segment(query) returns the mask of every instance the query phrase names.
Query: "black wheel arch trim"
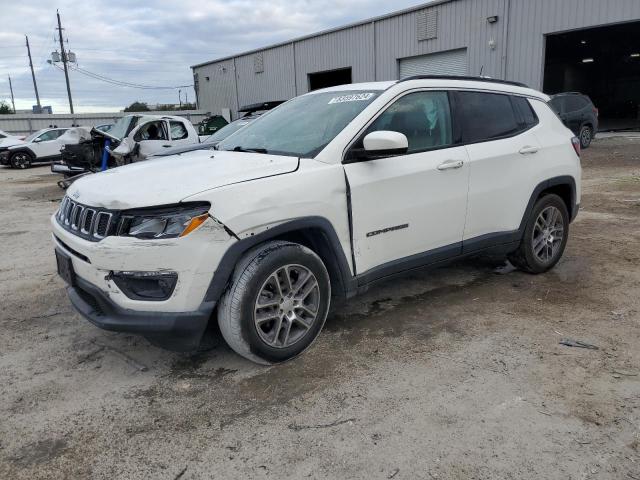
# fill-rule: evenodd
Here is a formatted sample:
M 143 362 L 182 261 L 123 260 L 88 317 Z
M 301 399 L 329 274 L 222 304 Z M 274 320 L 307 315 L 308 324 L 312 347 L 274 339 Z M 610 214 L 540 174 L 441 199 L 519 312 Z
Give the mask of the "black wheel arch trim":
M 15 154 L 20 153 L 27 153 L 31 156 L 32 160 L 36 160 L 37 156 L 30 148 L 25 146 L 21 146 L 21 147 L 9 150 L 9 155 L 11 159 Z
M 338 278 L 334 278 L 338 286 L 338 291 L 334 289 L 334 294 L 349 296 L 356 292 L 356 283 L 338 236 L 331 222 L 324 217 L 316 216 L 311 216 L 288 221 L 270 228 L 261 233 L 244 238 L 233 244 L 225 253 L 220 261 L 207 290 L 204 302 L 217 302 L 223 294 L 226 289 L 239 260 L 248 250 L 262 243 L 272 240 L 278 239 L 284 235 L 301 232 L 308 232 L 314 230 L 321 232 L 330 251 L 316 252 L 324 259 L 330 274 L 337 274 Z
M 568 208 L 571 221 L 573 221 L 577 215 L 579 206 L 576 201 L 576 183 L 574 177 L 567 175 L 561 176 L 553 177 L 538 184 L 533 191 L 531 195 L 520 224 L 518 231 L 521 238 L 524 233 L 528 219 L 535 204 L 541 193 L 553 187 L 560 186 L 567 186 L 570 188 L 571 196 Z

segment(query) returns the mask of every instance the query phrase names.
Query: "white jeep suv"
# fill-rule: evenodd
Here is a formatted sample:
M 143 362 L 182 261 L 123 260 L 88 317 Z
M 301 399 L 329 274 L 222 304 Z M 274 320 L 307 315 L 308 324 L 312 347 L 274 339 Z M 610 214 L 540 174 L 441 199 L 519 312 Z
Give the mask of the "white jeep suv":
M 400 81 L 346 85 L 312 92 L 288 101 L 221 142 L 216 149 L 184 153 L 179 162 L 171 158 L 121 167 L 81 179 L 71 186 L 52 222 L 58 270 L 67 283 L 71 302 L 91 323 L 108 330 L 139 333 L 168 349 L 196 350 L 210 321 L 217 319 L 224 339 L 238 354 L 260 363 L 276 363 L 292 358 L 308 348 L 323 327 L 332 296 L 350 297 L 380 280 L 414 269 L 482 252 L 505 255 L 521 269 L 541 274 L 556 265 L 567 243 L 569 224 L 579 211 L 581 171 L 578 142 L 547 105 L 548 96 L 515 83 L 474 78 L 416 77 Z

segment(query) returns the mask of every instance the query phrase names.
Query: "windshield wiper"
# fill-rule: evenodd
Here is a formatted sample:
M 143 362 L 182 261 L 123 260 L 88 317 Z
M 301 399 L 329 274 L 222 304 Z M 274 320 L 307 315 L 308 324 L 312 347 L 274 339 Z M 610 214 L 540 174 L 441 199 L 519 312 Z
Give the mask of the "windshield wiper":
M 264 148 L 247 148 L 239 146 L 237 146 L 232 149 L 232 151 L 239 152 L 260 153 L 264 154 L 268 153 L 268 150 Z

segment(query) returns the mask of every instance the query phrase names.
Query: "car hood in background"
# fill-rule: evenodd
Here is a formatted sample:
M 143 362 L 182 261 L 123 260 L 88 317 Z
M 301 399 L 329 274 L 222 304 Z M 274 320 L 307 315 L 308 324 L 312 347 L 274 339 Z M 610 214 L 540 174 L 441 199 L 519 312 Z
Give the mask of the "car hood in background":
M 178 157 L 159 158 L 152 161 L 144 161 L 108 170 L 79 179 L 68 190 L 67 194 L 74 200 L 85 205 L 117 210 L 179 203 L 185 198 L 204 191 L 231 184 L 292 172 L 298 168 L 299 161 L 297 157 L 271 155 L 254 153 L 200 150 L 184 154 Z
M 9 147 L 15 145 L 20 145 L 25 144 L 25 142 L 15 137 L 9 137 L 1 139 L 0 140 L 0 148 L 5 147 Z

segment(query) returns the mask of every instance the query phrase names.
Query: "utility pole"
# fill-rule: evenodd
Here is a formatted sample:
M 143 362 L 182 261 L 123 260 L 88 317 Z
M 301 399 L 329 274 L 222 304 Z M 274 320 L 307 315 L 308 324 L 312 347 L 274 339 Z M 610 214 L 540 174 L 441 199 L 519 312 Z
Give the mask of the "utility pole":
M 9 84 L 10 88 L 12 104 L 13 108 L 13 112 L 14 114 L 16 113 L 14 96 L 11 79 L 10 75 L 8 75 Z
M 182 104 L 181 95 L 181 91 L 179 88 L 178 92 L 179 100 L 179 105 L 181 108 Z
M 28 53 L 29 63 L 31 71 L 34 87 L 36 98 L 38 110 L 38 113 L 42 112 L 41 111 L 41 105 L 39 97 L 38 89 L 33 66 L 29 43 L 28 36 L 25 35 L 26 41 L 26 45 Z
M 74 115 L 74 111 L 71 93 L 69 77 L 67 63 L 68 63 L 67 54 L 64 48 L 63 38 L 62 33 L 61 21 L 59 11 L 57 11 L 57 19 L 58 25 L 59 39 L 61 50 L 61 56 L 64 68 L 65 77 L 69 103 L 70 109 L 70 113 Z

